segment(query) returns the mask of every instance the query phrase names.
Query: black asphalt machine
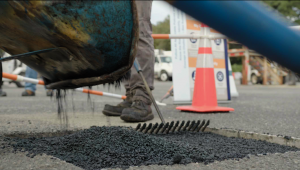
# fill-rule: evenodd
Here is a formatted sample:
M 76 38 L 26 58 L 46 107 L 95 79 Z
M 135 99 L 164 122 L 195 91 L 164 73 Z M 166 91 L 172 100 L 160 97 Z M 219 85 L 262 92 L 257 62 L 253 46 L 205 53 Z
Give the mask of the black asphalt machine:
M 209 123 L 209 121 L 185 122 L 176 122 L 166 123 L 163 118 L 147 84 L 143 77 L 142 72 L 135 57 L 139 35 L 139 28 L 137 12 L 135 1 L 90 1 L 86 2 L 80 1 L 33 1 L 0 1 L 0 48 L 11 55 L 11 56 L 0 59 L 1 63 L 13 59 L 17 59 L 31 68 L 35 70 L 43 76 L 45 84 L 48 89 L 72 89 L 85 86 L 90 86 L 108 83 L 112 83 L 120 81 L 125 78 L 133 64 L 143 80 L 150 96 L 162 122 L 161 124 L 138 125 L 137 130 L 146 133 L 167 133 L 177 131 L 203 131 Z

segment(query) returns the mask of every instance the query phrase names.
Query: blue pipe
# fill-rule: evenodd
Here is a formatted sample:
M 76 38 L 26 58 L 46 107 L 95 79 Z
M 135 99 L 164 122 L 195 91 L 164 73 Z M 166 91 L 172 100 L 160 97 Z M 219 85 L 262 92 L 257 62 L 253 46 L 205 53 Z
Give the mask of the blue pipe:
M 282 65 L 297 73 L 300 73 L 300 34 L 297 32 L 290 29 L 285 23 L 281 21 L 273 14 L 267 11 L 268 10 L 257 2 L 251 1 L 175 1 L 171 3 L 172 5 L 198 20 L 217 30 L 221 33 L 241 43 L 274 61 Z

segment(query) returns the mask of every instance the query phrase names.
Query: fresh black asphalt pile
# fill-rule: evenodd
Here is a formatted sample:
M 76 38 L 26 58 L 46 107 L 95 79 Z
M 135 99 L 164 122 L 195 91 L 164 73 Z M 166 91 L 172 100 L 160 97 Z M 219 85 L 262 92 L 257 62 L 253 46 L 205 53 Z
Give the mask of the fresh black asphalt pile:
M 181 164 L 185 164 L 193 162 L 197 162 L 210 163 L 216 160 L 220 161 L 225 159 L 242 158 L 250 154 L 283 153 L 289 151 L 298 151 L 299 149 L 261 141 L 235 138 L 231 138 L 209 133 L 182 132 L 165 135 L 148 135 L 123 127 L 93 127 L 73 134 L 60 137 L 45 138 L 9 139 L 10 144 L 17 151 L 29 151 L 28 156 L 33 157 L 38 154 L 44 153 L 50 155 L 88 170 L 93 169 L 110 168 L 117 167 L 126 168 L 130 166 L 135 166 L 155 164 L 164 165 Z

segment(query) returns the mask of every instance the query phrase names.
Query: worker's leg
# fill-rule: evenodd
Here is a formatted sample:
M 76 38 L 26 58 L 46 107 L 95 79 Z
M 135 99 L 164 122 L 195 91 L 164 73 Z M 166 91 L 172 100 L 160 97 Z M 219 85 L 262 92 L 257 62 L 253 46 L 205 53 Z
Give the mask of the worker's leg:
M 126 90 L 126 99 L 120 103 L 115 106 L 107 104 L 105 106 L 102 112 L 107 116 L 120 116 L 125 108 L 129 108 L 132 104 L 132 95 L 130 87 L 130 82 L 129 80 L 125 80 L 124 82 L 124 86 Z
M 154 88 L 154 50 L 153 39 L 151 35 L 152 33 L 152 26 L 150 21 L 151 15 L 152 1 L 136 1 L 139 18 L 139 32 L 140 30 L 138 46 L 136 57 L 143 71 L 143 74 L 151 90 L 155 89 Z M 132 101 L 133 99 L 133 105 L 129 108 L 124 109 L 120 118 L 126 121 L 145 121 L 153 119 L 153 116 L 151 108 L 151 101 L 149 96 L 146 91 L 145 86 L 141 78 L 133 66 L 131 69 L 131 77 L 129 83 L 130 90 L 133 96 Z
M 139 19 L 139 32 L 140 30 L 138 46 L 136 57 L 140 64 L 143 70 L 143 73 L 149 85 L 152 90 L 154 89 L 153 85 L 154 77 L 154 54 L 153 39 L 151 35 L 152 33 L 152 26 L 150 20 L 152 4 L 152 1 L 136 1 Z M 134 68 L 133 66 L 131 69 L 131 76 L 130 80 L 123 82 L 126 90 L 126 94 L 127 98 L 122 102 L 116 106 L 109 105 L 105 105 L 103 112 L 105 115 L 112 116 L 120 116 L 123 110 L 132 106 L 133 99 L 141 101 L 146 105 L 139 111 L 144 110 L 142 114 L 147 116 L 141 119 L 146 120 L 153 119 L 153 115 L 151 109 L 151 102 L 149 97 L 145 90 L 144 84 Z
M 22 96 L 35 96 L 36 86 L 36 84 L 26 82 L 25 85 L 25 90 L 22 94 Z M 28 66 L 25 73 L 25 77 L 31 78 L 33 79 L 37 79 L 37 72 L 29 67 Z

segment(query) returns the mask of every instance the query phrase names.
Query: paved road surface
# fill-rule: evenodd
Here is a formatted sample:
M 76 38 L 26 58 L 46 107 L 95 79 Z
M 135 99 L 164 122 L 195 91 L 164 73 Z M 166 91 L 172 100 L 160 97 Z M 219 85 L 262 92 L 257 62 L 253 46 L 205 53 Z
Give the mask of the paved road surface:
M 222 114 L 204 114 L 186 113 L 178 111 L 172 103 L 172 97 L 166 100 L 167 106 L 160 106 L 166 120 L 189 120 L 210 119 L 211 123 L 210 127 L 237 129 L 262 133 L 278 134 L 296 137 L 300 137 L 299 125 L 300 115 L 300 107 L 299 103 L 300 95 L 300 86 L 238 86 L 239 97 L 234 99 L 231 103 L 221 105 L 235 108 L 235 112 Z M 44 88 L 39 86 L 36 97 L 21 97 L 22 89 L 18 89 L 13 85 L 5 85 L 3 89 L 9 94 L 4 98 L 0 98 L 0 134 L 9 134 L 19 132 L 27 133 L 38 132 L 51 132 L 59 130 L 64 127 L 60 122 L 57 116 L 57 104 L 55 99 L 47 97 Z M 93 125 L 101 126 L 106 125 L 113 125 L 136 126 L 134 124 L 125 123 L 117 117 L 111 118 L 104 116 L 101 111 L 106 103 L 116 104 L 121 100 L 106 97 L 92 96 L 91 97 L 94 108 L 93 110 L 91 104 L 87 102 L 87 95 L 76 92 L 68 92 L 64 106 L 67 111 L 70 129 L 81 128 L 87 128 Z M 201 164 L 189 164 L 183 168 L 196 169 L 200 168 L 209 169 L 243 169 L 247 168 L 252 169 L 258 168 L 275 169 L 297 169 L 299 166 L 300 153 L 294 153 L 276 154 L 258 157 L 252 156 L 241 161 L 228 160 L 207 165 Z M 58 160 L 52 159 L 48 156 L 39 156 L 33 159 L 27 157 L 22 152 L 16 155 L 5 153 L 0 148 L 0 169 L 10 169 L 31 169 L 79 169 L 72 165 Z M 155 81 L 154 97 L 158 100 L 162 97 L 171 86 L 171 82 L 163 82 Z M 124 88 L 118 89 L 99 86 L 93 89 L 107 91 L 114 93 L 124 94 Z M 170 167 L 153 165 L 148 167 L 143 167 L 143 169 L 170 169 L 168 168 L 182 169 L 184 165 L 177 165 Z M 150 122 L 160 122 L 158 115 Z

